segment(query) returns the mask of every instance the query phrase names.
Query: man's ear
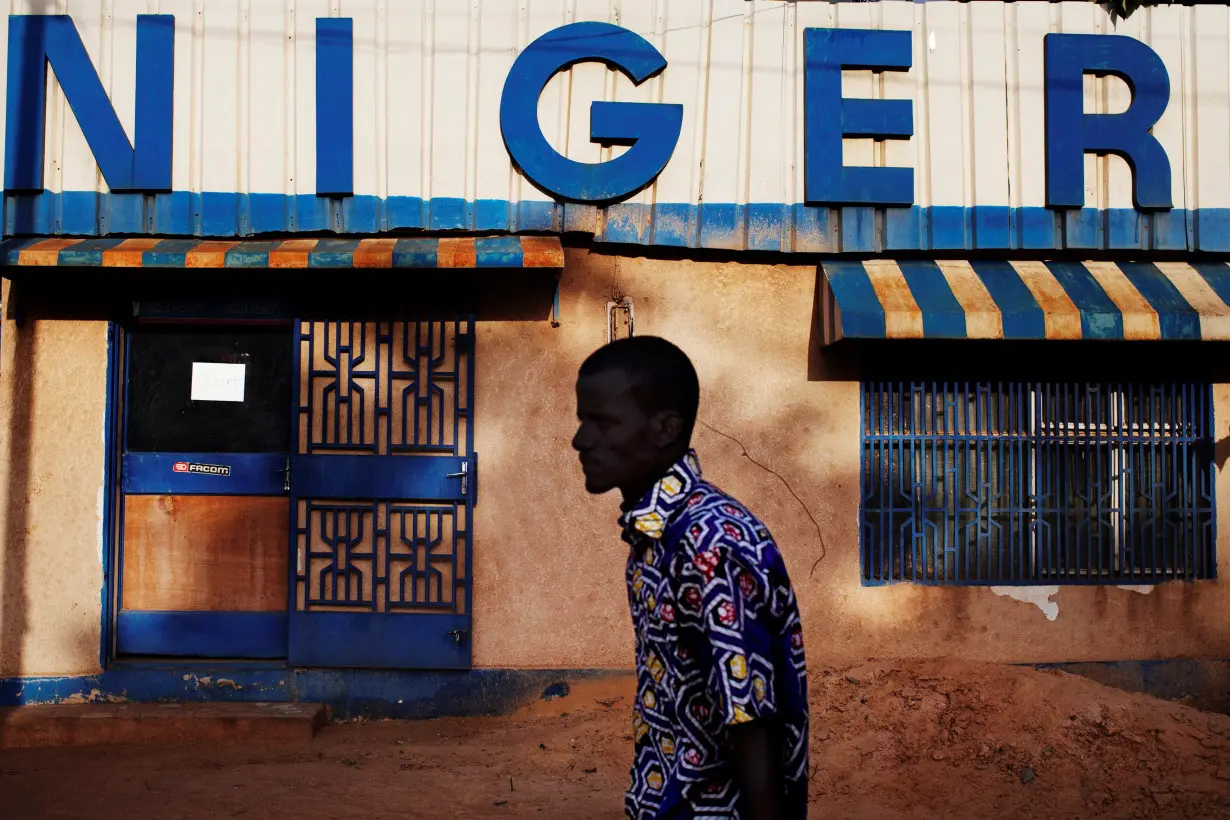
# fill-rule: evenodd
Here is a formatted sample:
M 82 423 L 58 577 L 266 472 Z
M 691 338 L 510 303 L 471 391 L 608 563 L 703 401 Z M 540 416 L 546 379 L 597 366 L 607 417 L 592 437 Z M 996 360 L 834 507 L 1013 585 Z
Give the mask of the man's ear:
M 669 449 L 675 445 L 683 434 L 684 424 L 683 417 L 675 410 L 662 410 L 655 414 L 653 422 L 654 438 L 654 444 L 660 449 Z

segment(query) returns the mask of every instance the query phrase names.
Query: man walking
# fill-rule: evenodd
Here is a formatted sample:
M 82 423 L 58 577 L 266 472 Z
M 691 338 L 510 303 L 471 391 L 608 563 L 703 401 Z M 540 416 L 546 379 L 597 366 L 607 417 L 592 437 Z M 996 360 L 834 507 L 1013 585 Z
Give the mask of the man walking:
M 582 364 L 576 385 L 579 428 L 572 443 L 579 455 L 588 491 L 597 494 L 616 489 L 622 493 L 621 535 L 630 547 L 626 577 L 636 640 L 637 698 L 634 707 L 634 762 L 625 807 L 632 820 L 798 820 L 807 816 L 808 720 L 803 642 L 797 603 L 782 559 L 766 527 L 738 502 L 704 480 L 690 441 L 698 410 L 699 383 L 693 364 L 677 346 L 657 337 L 632 337 L 601 347 Z

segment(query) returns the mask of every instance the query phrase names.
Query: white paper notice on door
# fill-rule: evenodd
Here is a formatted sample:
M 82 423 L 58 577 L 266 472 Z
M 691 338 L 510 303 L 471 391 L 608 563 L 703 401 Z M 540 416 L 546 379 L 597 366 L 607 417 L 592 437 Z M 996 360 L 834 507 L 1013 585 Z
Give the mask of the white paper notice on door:
M 246 368 L 246 364 L 215 363 L 207 362 L 192 362 L 191 401 L 244 402 Z

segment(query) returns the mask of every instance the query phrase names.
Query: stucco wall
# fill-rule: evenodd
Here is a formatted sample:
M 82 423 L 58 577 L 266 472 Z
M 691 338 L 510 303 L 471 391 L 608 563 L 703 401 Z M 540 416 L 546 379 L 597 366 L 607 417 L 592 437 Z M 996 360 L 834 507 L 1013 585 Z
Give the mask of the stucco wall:
M 101 492 L 103 484 L 107 327 L 104 321 L 50 320 L 32 313 L 18 330 L 8 310 L 6 281 L 5 317 L 0 332 L 0 527 L 0 676 L 85 673 L 98 671 L 101 586 Z
M 708 475 L 750 505 L 773 529 L 799 591 L 810 655 L 819 663 L 870 656 L 941 654 L 1021 662 L 1230 656 L 1230 591 L 1225 583 L 1163 584 L 1146 593 L 1110 587 L 1062 588 L 1048 600 L 1059 609 L 1053 621 L 1039 607 L 981 588 L 861 587 L 857 542 L 858 392 L 855 374 L 817 373 L 813 319 L 816 267 L 635 259 L 570 250 L 562 283 L 560 328 L 549 327 L 546 291 L 480 314 L 476 373 L 480 502 L 475 513 L 474 662 L 479 667 L 618 667 L 628 665 L 632 649 L 623 582 L 624 548 L 616 530 L 617 497 L 588 497 L 570 443 L 574 428 L 573 378 L 582 359 L 604 341 L 605 303 L 614 293 L 634 298 L 637 333 L 671 337 L 695 358 L 702 382 L 702 412 L 695 442 Z M 101 574 L 99 492 L 102 481 L 106 322 L 31 314 L 21 330 L 5 318 L 0 353 L 0 676 L 85 673 L 97 670 Z M 1223 470 L 1218 487 L 1221 574 L 1230 571 L 1230 489 Z M 1230 417 L 1230 385 L 1216 388 L 1217 418 Z M 780 474 L 807 507 L 806 511 L 779 479 L 751 459 Z
M 614 291 L 634 298 L 637 334 L 660 334 L 680 344 L 696 362 L 702 385 L 701 421 L 695 440 L 706 474 L 761 515 L 777 537 L 801 601 L 809 652 L 817 663 L 864 657 L 955 654 L 977 659 L 1024 662 L 1230 656 L 1230 587 L 1225 583 L 1163 584 L 1146 593 L 1111 587 L 1064 587 L 1048 599 L 1059 611 L 1051 621 L 1040 607 L 980 587 L 862 586 L 859 580 L 857 512 L 859 449 L 857 376 L 817 379 L 812 321 L 817 268 L 633 259 L 586 253 L 570 250 L 561 293 L 561 327 L 552 330 L 546 321 L 480 324 L 477 372 L 481 502 L 476 514 L 474 647 L 476 665 L 538 667 L 624 666 L 632 652 L 623 581 L 624 548 L 616 528 L 617 496 L 587 496 L 570 442 L 574 427 L 573 378 L 585 355 L 604 341 L 605 304 Z M 1223 471 L 1218 487 L 1220 573 L 1230 571 L 1230 489 Z M 1217 419 L 1230 415 L 1230 386 L 1216 390 Z M 741 447 L 753 458 L 781 476 L 811 512 L 805 511 L 779 479 L 744 456 Z

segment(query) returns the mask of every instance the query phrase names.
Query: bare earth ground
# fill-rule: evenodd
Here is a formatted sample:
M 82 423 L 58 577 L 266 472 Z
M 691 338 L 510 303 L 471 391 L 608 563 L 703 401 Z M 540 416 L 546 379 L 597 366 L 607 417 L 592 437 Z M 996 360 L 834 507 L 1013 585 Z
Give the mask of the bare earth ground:
M 879 663 L 812 671 L 812 818 L 1111 817 L 1115 818 L 1230 817 L 1230 718 L 1115 690 L 1063 673 L 937 660 Z M 7 818 L 296 818 L 619 818 L 629 760 L 631 683 L 621 678 L 575 686 L 567 698 L 537 703 L 510 717 L 332 725 L 309 745 L 277 749 L 231 747 L 66 749 L 0 752 L 0 816 Z

